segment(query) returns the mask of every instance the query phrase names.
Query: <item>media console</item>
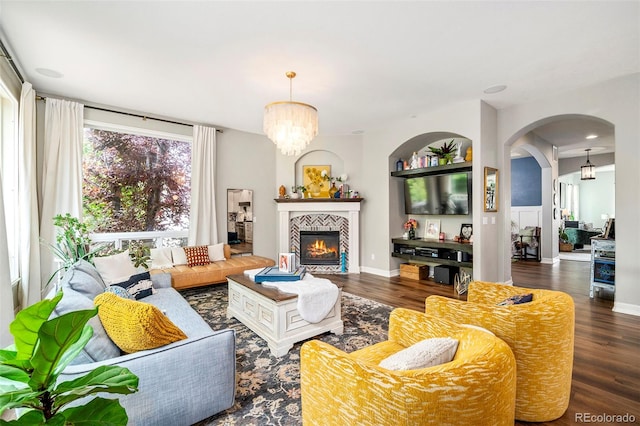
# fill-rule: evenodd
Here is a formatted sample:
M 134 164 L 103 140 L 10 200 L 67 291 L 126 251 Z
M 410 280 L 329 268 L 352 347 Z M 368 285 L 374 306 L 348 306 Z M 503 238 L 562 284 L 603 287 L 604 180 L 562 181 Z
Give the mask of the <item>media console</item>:
M 473 245 L 469 243 L 462 243 L 454 241 L 443 241 L 423 239 L 416 239 L 392 238 L 393 248 L 392 257 L 402 258 L 412 262 L 455 266 L 472 269 L 473 265 Z

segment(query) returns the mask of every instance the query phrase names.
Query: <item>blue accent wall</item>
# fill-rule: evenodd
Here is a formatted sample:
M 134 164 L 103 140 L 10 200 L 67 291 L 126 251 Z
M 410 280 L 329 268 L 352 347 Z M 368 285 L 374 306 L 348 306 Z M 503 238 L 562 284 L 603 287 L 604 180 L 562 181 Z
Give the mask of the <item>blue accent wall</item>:
M 532 157 L 511 160 L 511 206 L 537 206 L 542 205 L 541 168 L 537 161 Z

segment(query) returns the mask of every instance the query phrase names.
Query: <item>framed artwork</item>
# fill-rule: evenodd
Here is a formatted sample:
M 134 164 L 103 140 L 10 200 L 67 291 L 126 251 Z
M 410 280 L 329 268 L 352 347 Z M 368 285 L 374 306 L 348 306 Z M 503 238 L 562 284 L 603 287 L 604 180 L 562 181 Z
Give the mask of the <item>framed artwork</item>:
M 331 185 L 329 181 L 324 179 L 323 172 L 325 176 L 331 176 L 331 165 L 303 165 L 303 184 L 307 189 L 311 195 L 312 198 L 329 198 L 329 190 Z
M 484 212 L 498 212 L 498 170 L 494 168 L 486 167 L 484 169 Z
M 278 263 L 279 271 L 288 273 L 292 273 L 294 270 L 294 257 L 295 253 L 280 253 L 278 259 Z
M 436 220 L 430 219 L 426 221 L 425 232 L 425 239 L 435 240 L 439 240 L 440 234 L 440 220 Z
M 472 230 L 472 224 L 462 224 L 461 227 L 459 237 L 460 242 L 469 242 L 471 239 L 473 233 Z

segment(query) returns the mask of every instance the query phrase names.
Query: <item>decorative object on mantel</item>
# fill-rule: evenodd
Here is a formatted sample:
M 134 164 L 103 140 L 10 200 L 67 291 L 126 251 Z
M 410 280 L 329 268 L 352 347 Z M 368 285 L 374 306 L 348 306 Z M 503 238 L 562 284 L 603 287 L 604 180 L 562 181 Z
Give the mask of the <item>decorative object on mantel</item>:
M 456 149 L 454 142 L 454 138 L 450 142 L 446 142 L 439 148 L 435 148 L 430 146 L 428 147 L 430 151 L 438 156 L 438 165 L 444 165 L 452 163 L 453 158 L 453 154 Z
M 289 101 L 279 101 L 270 103 L 265 106 L 264 115 L 263 128 L 269 139 L 274 142 L 284 155 L 299 155 L 318 133 L 318 116 L 317 109 L 311 105 L 299 102 L 292 101 L 292 81 L 296 74 L 294 71 L 288 71 L 285 75 L 289 78 L 290 84 L 290 96 Z
M 286 187 L 283 185 L 282 184 L 279 188 L 278 195 L 279 193 L 279 198 L 285 198 L 286 194 Z
M 405 229 L 408 233 L 408 239 L 412 240 L 415 239 L 415 230 L 418 226 L 418 222 L 414 219 L 412 218 L 405 222 L 404 227 Z
M 331 169 L 331 165 L 303 165 L 303 183 L 312 198 L 328 197 L 328 185 L 325 184 L 325 176 L 330 175 Z
M 304 198 L 305 192 L 307 191 L 306 186 L 302 185 L 300 186 L 293 186 L 291 187 L 292 191 L 291 196 L 290 198 L 295 199 Z

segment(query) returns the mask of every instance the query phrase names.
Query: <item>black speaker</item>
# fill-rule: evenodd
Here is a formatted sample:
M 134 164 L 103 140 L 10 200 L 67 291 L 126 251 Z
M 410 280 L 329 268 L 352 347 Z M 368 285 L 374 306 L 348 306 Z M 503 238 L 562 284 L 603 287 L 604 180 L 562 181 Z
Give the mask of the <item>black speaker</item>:
M 439 265 L 434 267 L 434 279 L 437 283 L 448 284 L 453 284 L 455 274 L 458 273 L 459 268 L 455 266 L 445 265 Z

